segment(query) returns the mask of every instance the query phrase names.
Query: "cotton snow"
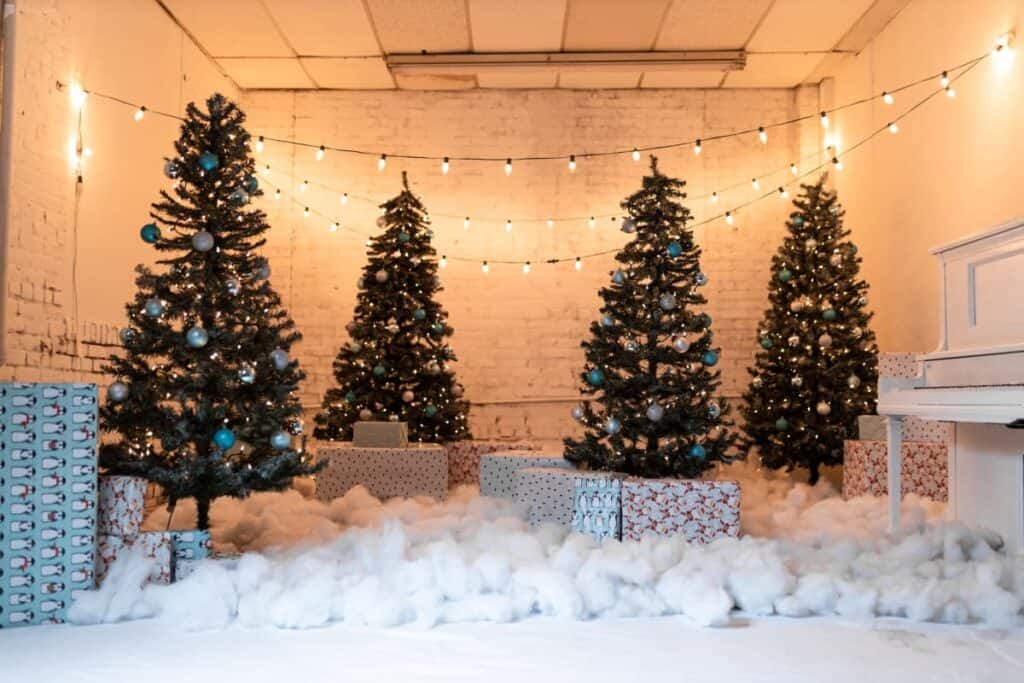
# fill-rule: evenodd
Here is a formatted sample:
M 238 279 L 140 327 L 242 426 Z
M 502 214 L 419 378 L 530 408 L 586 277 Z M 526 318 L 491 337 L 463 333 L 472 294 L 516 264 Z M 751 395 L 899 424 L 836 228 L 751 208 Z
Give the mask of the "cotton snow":
M 235 560 L 204 560 L 189 578 L 169 586 L 144 585 L 152 560 L 129 552 L 117 560 L 102 587 L 79 598 L 68 615 L 79 625 L 150 617 L 187 630 L 219 629 L 234 623 L 247 627 L 314 628 L 335 622 L 382 627 L 427 628 L 447 622 L 513 622 L 539 615 L 571 620 L 680 614 L 700 626 L 725 626 L 737 611 L 752 615 L 873 617 L 886 616 L 951 623 L 1020 624 L 1024 602 L 1024 556 L 1007 556 L 990 533 L 942 521 L 943 505 L 911 495 L 902 501 L 903 524 L 898 534 L 887 534 L 887 500 L 867 497 L 844 500 L 824 481 L 812 487 L 740 464 L 719 474 L 741 480 L 743 537 L 700 546 L 672 538 L 649 537 L 639 542 L 595 541 L 548 524 L 532 530 L 510 501 L 480 497 L 470 486 L 456 489 L 443 504 L 426 499 L 379 501 L 359 487 L 326 505 L 294 491 L 215 501 L 211 511 L 213 546 L 219 553 L 245 553 Z M 195 526 L 195 506 L 184 500 L 173 514 L 173 529 Z M 167 511 L 158 510 L 147 521 L 147 529 L 167 528 Z

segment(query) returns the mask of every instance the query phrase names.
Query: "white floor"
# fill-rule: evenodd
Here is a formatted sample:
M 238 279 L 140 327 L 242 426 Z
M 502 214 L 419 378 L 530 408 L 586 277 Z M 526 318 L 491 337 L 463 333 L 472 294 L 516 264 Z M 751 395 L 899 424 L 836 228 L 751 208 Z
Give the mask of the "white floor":
M 1024 680 L 1024 629 L 1005 630 L 975 627 L 918 624 L 901 619 L 853 621 L 836 618 L 734 618 L 730 628 L 707 629 L 694 626 L 679 617 L 576 622 L 539 618 L 516 624 L 458 624 L 423 630 L 407 628 L 375 629 L 337 625 L 315 630 L 245 629 L 236 627 L 214 632 L 188 633 L 147 621 L 85 627 L 65 626 L 16 629 L 0 632 L 0 681 L 23 683 L 129 682 L 166 683 L 292 682 L 429 681 L 488 683 L 558 681 L 631 683 L 636 680 L 735 683 L 758 681 L 833 683 L 883 683 L 888 681 L 1017 682 Z

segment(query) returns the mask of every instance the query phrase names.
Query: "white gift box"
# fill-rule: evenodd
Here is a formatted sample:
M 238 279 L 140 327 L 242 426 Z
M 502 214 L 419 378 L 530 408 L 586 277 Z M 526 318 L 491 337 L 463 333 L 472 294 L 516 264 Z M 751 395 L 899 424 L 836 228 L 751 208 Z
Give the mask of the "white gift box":
M 365 486 L 371 494 L 382 500 L 398 497 L 430 496 L 438 500 L 444 499 L 448 489 L 448 465 L 445 447 L 434 444 L 415 444 L 402 448 L 361 448 L 345 442 L 318 447 L 318 458 L 328 461 L 326 468 L 316 475 L 316 495 L 320 501 L 329 501 L 342 496 L 352 488 L 359 485 Z
M 572 464 L 565 460 L 560 452 L 524 450 L 515 450 L 482 454 L 480 460 L 480 493 L 484 496 L 514 498 L 517 470 L 529 467 L 549 467 L 572 469 Z

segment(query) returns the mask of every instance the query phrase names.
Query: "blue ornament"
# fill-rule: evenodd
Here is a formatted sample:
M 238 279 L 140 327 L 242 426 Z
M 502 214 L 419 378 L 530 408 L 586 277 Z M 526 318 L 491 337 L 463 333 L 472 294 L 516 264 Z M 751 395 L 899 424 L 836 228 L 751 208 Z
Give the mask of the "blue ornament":
M 179 164 L 174 160 L 168 160 L 165 164 L 164 168 L 164 172 L 167 177 L 173 179 L 177 178 L 180 174 L 181 170 Z
M 213 440 L 216 446 L 222 450 L 228 450 L 236 443 L 236 437 L 232 430 L 225 427 L 221 427 L 214 433 Z
M 835 321 L 837 317 L 837 314 L 835 310 L 831 308 L 823 310 L 823 316 L 824 320 L 829 321 Z
M 251 365 L 245 364 L 238 369 L 238 376 L 240 381 L 245 384 L 252 384 L 255 379 L 255 370 Z
M 784 418 L 780 418 L 775 421 L 775 426 L 778 431 L 787 431 L 789 427 L 788 421 Z
M 205 230 L 201 230 L 193 235 L 191 242 L 194 249 L 200 252 L 206 252 L 213 248 L 214 244 L 214 238 L 212 234 Z
M 597 387 L 603 384 L 605 376 L 602 370 L 598 368 L 594 368 L 587 373 L 587 382 L 592 386 Z
M 152 298 L 147 300 L 144 306 L 145 313 L 149 316 L 154 318 L 159 317 L 164 313 L 164 306 L 163 302 L 156 298 Z
M 283 349 L 277 348 L 270 353 L 270 359 L 275 369 L 282 372 L 289 364 L 290 360 L 287 352 Z
M 408 232 L 403 231 L 399 233 L 398 238 L 399 242 L 403 243 L 407 243 L 411 238 Z
M 659 299 L 659 304 L 661 308 L 667 311 L 675 308 L 677 304 L 676 296 L 671 293 L 664 293 Z
M 245 180 L 243 184 L 244 189 L 250 194 L 256 192 L 259 186 L 258 178 L 254 175 L 249 175 Z
M 426 315 L 426 311 L 421 308 L 417 308 L 414 312 L 413 316 L 415 320 L 421 321 L 425 319 Z
M 428 405 L 424 407 L 424 415 L 427 417 L 432 417 L 437 414 L 438 410 L 436 406 L 432 405 Z
M 718 362 L 718 355 L 715 351 L 709 350 L 703 353 L 701 358 L 702 362 L 705 366 L 714 367 Z
M 378 365 L 373 368 L 373 374 L 379 377 L 384 375 L 386 371 L 385 367 L 382 365 Z
M 773 343 L 770 337 L 763 337 L 760 341 L 761 348 L 767 349 L 772 349 Z
M 247 203 L 249 199 L 248 193 L 243 188 L 237 188 L 230 193 L 229 198 L 230 201 L 237 206 L 241 206 Z
M 614 417 L 609 417 L 606 421 L 604 427 L 605 431 L 610 435 L 614 435 L 620 431 L 622 426 L 620 421 Z
M 678 241 L 674 240 L 667 245 L 667 252 L 669 256 L 674 258 L 680 256 L 682 252 L 682 246 Z
M 349 403 L 356 403 L 357 397 L 354 391 L 348 391 L 345 396 L 345 400 Z
M 630 218 L 628 218 L 622 221 L 621 230 L 625 233 L 630 234 L 636 232 L 636 224 L 634 220 Z
M 154 223 L 149 223 L 142 226 L 140 233 L 141 239 L 145 242 L 151 244 L 156 242 L 160 238 L 161 234 L 159 227 Z
M 779 281 L 785 283 L 790 281 L 792 277 L 792 272 L 785 268 L 778 272 L 778 277 Z
M 186 337 L 188 345 L 193 348 L 200 348 L 205 347 L 209 340 L 209 336 L 206 330 L 201 327 L 195 326 L 187 330 Z
M 198 159 L 198 164 L 201 169 L 206 172 L 210 172 L 219 167 L 219 158 L 214 154 L 210 152 L 203 152 Z
M 624 284 L 626 278 L 624 273 L 620 270 L 616 270 L 613 274 L 613 282 L 620 285 Z
M 111 402 L 118 403 L 124 401 L 130 393 L 128 385 L 120 381 L 116 381 L 109 386 L 107 394 L 108 398 Z
M 701 319 L 704 327 L 709 329 L 712 324 L 712 318 L 710 314 L 706 313 L 701 313 Z
M 432 327 L 432 332 L 436 335 L 441 335 L 444 330 L 444 326 L 439 323 L 435 323 Z
M 697 286 L 704 286 L 708 282 L 708 278 L 706 274 L 702 271 L 701 271 L 696 274 L 695 278 L 695 282 Z
M 291 444 L 291 435 L 287 432 L 283 430 L 278 430 L 273 433 L 270 438 L 270 443 L 273 448 L 279 450 L 287 449 Z
M 713 402 L 709 404 L 708 409 L 709 416 L 713 419 L 717 419 L 721 414 L 721 408 L 718 403 Z
M 802 215 L 797 215 L 792 218 L 792 223 L 794 227 L 801 227 L 804 223 L 804 219 Z
M 614 319 L 608 315 L 604 315 L 601 319 L 601 325 L 605 327 L 610 327 L 614 325 Z
M 704 446 L 700 444 L 694 444 L 689 450 L 689 456 L 695 459 L 702 460 L 706 457 L 706 450 Z

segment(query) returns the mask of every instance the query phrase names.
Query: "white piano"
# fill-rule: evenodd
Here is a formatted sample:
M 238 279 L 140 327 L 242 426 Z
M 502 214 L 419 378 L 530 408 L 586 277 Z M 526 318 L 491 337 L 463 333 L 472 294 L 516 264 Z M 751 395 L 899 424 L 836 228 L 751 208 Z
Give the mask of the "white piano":
M 984 526 L 1001 534 L 1009 552 L 1024 552 L 1024 217 L 978 235 L 973 235 L 931 250 L 940 261 L 942 304 L 939 346 L 935 352 L 919 356 L 919 375 L 911 379 L 881 379 L 879 387 L 878 414 L 888 417 L 888 483 L 891 529 L 898 529 L 900 512 L 902 421 L 907 416 L 954 423 L 954 441 L 950 448 L 948 517 L 970 524 Z

